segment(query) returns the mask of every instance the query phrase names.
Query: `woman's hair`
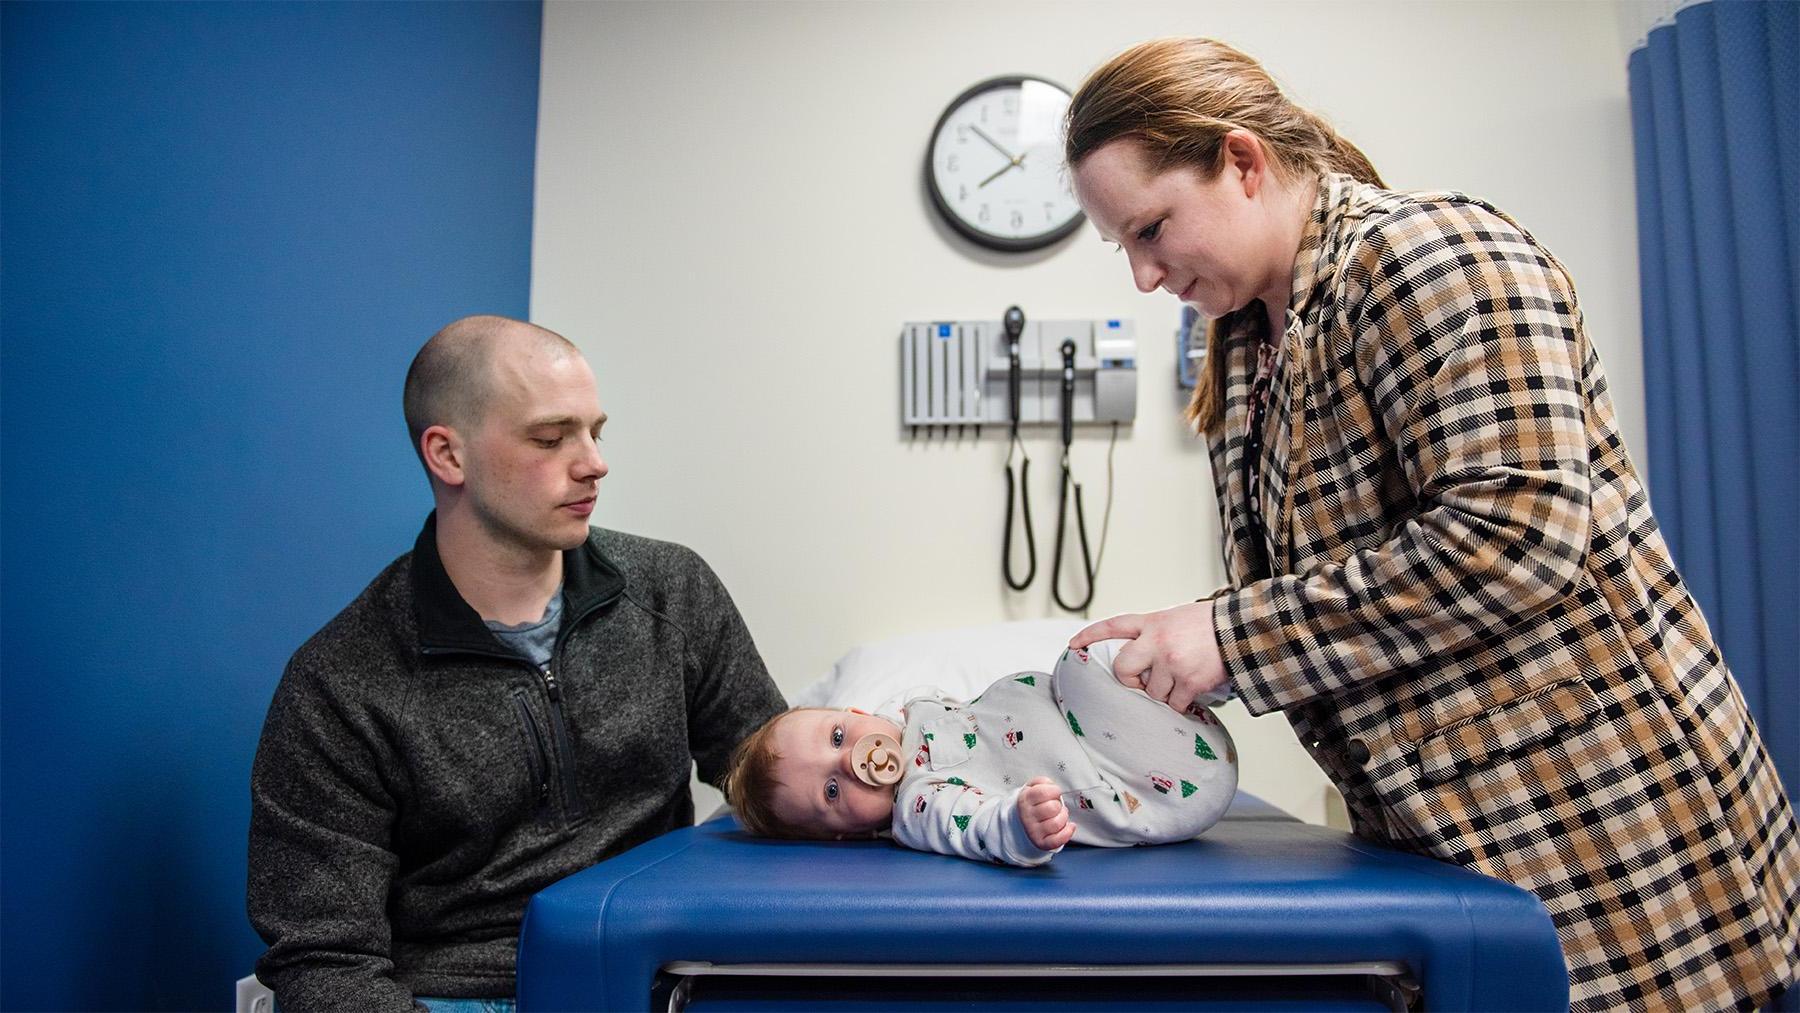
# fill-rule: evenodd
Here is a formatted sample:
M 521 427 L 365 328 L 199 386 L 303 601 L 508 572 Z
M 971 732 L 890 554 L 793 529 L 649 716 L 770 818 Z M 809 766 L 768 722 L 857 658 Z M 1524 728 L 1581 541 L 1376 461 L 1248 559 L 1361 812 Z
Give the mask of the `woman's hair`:
M 726 777 L 725 794 L 740 823 L 747 832 L 756 836 L 798 839 L 817 839 L 827 836 L 819 829 L 795 825 L 781 818 L 773 807 L 775 790 L 783 784 L 776 776 L 776 769 L 783 756 L 774 749 L 774 733 L 779 721 L 801 708 L 795 708 L 776 714 L 740 743 L 732 753 Z
M 1119 54 L 1089 76 L 1073 97 L 1066 119 L 1065 160 L 1071 170 L 1095 150 L 1124 137 L 1141 145 L 1153 173 L 1187 165 L 1210 179 L 1223 168 L 1223 137 L 1235 128 L 1249 131 L 1263 142 L 1277 173 L 1293 181 L 1335 171 L 1378 186 L 1385 185 L 1367 157 L 1354 145 L 1337 134 L 1323 118 L 1291 102 L 1259 62 L 1227 44 L 1204 38 L 1167 38 L 1141 43 Z M 1217 351 L 1230 317 L 1213 322 L 1208 332 L 1204 370 L 1186 413 L 1200 431 L 1211 432 L 1222 418 L 1224 381 Z

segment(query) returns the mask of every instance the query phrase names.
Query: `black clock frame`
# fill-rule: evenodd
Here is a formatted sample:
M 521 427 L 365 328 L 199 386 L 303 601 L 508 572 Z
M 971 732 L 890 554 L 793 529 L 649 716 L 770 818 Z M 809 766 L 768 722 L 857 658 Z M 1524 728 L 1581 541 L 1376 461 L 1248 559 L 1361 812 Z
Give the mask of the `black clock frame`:
M 1049 85 L 1067 94 L 1068 90 L 1058 83 L 1036 75 L 1014 74 L 985 79 L 966 89 L 948 104 L 930 133 L 923 163 L 924 185 L 940 215 L 963 237 L 983 247 L 1002 252 L 1026 252 L 1051 246 L 1071 234 L 1085 221 L 1085 213 L 1080 211 L 1067 222 L 1051 231 L 1031 236 L 1016 238 L 998 236 L 983 232 L 962 220 L 952 209 L 936 184 L 932 166 L 936 140 L 950 115 L 969 100 L 984 92 L 1000 88 L 1020 85 L 1029 80 Z

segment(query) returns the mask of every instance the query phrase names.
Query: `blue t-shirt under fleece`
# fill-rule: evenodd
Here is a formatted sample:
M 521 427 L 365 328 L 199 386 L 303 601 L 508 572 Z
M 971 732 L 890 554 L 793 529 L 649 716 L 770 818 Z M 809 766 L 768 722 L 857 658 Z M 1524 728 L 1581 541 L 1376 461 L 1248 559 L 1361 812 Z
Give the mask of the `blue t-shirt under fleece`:
M 494 621 L 484 621 L 486 625 L 503 644 L 541 669 L 546 668 L 551 660 L 563 612 L 563 594 L 560 585 L 548 602 L 544 614 L 539 620 L 516 625 L 509 625 Z

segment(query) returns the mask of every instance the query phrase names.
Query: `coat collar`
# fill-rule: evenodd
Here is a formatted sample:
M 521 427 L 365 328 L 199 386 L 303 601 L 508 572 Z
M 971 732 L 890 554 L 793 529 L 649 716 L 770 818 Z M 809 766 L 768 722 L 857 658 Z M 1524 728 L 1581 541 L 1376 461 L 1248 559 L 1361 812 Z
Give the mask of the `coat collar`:
M 419 647 L 422 653 L 463 652 L 512 656 L 462 596 L 446 572 L 437 547 L 434 512 L 427 517 L 410 557 L 414 608 L 419 634 Z M 586 613 L 619 597 L 628 583 L 620 570 L 599 551 L 593 530 L 583 544 L 564 552 L 563 593 L 565 601 L 564 629 Z
M 1341 222 L 1360 184 L 1352 177 L 1341 174 L 1325 174 L 1319 180 L 1313 208 L 1308 218 L 1293 266 L 1289 303 L 1286 315 L 1287 332 L 1290 338 L 1324 300 L 1324 294 L 1336 279 L 1341 233 Z
M 1224 421 L 1224 486 L 1233 506 L 1225 546 L 1227 574 L 1237 583 L 1248 582 L 1286 569 L 1291 560 L 1289 549 L 1294 464 L 1302 457 L 1303 416 L 1306 409 L 1305 380 L 1310 369 L 1307 352 L 1331 303 L 1347 226 L 1360 184 L 1347 174 L 1325 174 L 1319 178 L 1314 203 L 1306 222 L 1292 268 L 1290 295 L 1282 336 L 1286 390 L 1278 397 L 1273 391 L 1264 444 L 1264 475 L 1280 471 L 1284 493 L 1272 514 L 1265 519 L 1277 552 L 1273 560 L 1255 541 L 1248 519 L 1247 489 L 1243 479 L 1243 434 L 1248 408 L 1248 392 L 1255 373 L 1258 338 L 1266 332 L 1266 318 L 1260 301 L 1232 316 L 1223 348 L 1228 390 Z

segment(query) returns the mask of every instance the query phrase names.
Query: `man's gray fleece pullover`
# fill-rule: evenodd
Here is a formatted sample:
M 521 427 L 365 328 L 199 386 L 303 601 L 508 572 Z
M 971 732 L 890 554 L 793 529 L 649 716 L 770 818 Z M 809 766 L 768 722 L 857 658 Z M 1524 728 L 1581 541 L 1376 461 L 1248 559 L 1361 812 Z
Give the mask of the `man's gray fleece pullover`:
M 434 519 L 428 519 L 413 551 L 395 561 L 355 600 L 296 652 L 281 680 L 264 726 L 252 773 L 248 905 L 251 921 L 270 947 L 256 967 L 287 1013 L 335 1009 L 411 1011 L 413 994 L 496 998 L 513 994 L 517 936 L 525 905 L 536 891 L 578 870 L 694 820 L 689 768 L 718 785 L 734 745 L 785 705 L 725 588 L 698 555 L 678 545 L 595 528 L 584 545 L 565 554 L 563 627 L 547 674 L 505 649 L 455 590 L 436 552 Z

